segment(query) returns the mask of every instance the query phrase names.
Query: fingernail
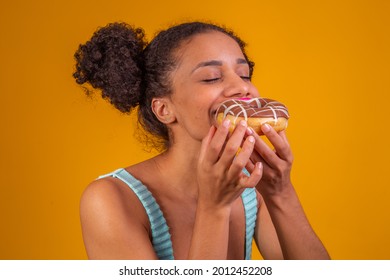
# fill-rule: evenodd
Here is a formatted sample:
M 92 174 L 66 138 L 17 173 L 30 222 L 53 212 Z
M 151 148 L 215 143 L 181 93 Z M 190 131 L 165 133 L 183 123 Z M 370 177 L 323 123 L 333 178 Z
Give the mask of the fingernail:
M 255 142 L 255 138 L 252 136 L 250 136 L 247 138 L 250 143 L 254 143 Z
M 247 127 L 247 130 L 246 131 L 248 135 L 252 135 L 253 133 L 253 129 L 251 127 Z
M 222 124 L 225 128 L 228 128 L 230 125 L 230 119 L 225 119 Z
M 261 127 L 262 132 L 265 133 L 269 132 L 271 129 L 270 125 L 268 124 L 263 124 Z
M 240 122 L 240 126 L 241 125 L 245 127 L 247 126 L 247 122 L 245 120 L 241 120 Z
M 257 161 L 256 166 L 258 169 L 262 169 L 262 162 L 258 162 Z

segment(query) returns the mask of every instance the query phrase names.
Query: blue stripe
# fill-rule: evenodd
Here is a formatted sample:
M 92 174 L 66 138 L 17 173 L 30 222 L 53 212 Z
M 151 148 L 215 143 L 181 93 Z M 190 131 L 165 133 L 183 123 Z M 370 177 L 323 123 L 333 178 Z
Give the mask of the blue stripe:
M 246 261 L 251 259 L 252 247 L 252 241 L 254 233 L 255 225 L 256 225 L 257 211 L 258 210 L 257 205 L 257 201 L 255 188 L 247 188 L 242 194 L 242 198 L 244 206 L 246 223 L 245 253 L 245 257 Z

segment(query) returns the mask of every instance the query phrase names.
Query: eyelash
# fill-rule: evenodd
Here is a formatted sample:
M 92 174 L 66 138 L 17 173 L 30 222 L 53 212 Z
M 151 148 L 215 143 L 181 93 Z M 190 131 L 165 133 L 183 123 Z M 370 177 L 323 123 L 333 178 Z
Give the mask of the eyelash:
M 207 79 L 203 80 L 203 82 L 208 83 L 212 83 L 217 81 L 221 78 L 215 78 L 211 79 Z
M 220 78 L 221 80 L 220 76 L 219 78 L 207 79 L 203 80 L 203 82 L 208 83 L 213 83 L 219 80 Z M 241 76 L 242 79 L 247 81 L 251 81 L 251 77 L 249 76 Z

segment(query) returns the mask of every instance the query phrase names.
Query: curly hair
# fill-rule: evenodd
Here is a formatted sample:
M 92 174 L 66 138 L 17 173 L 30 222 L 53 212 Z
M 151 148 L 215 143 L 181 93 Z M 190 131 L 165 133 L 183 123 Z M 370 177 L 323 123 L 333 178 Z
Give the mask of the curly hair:
M 178 63 L 175 53 L 182 44 L 196 35 L 213 31 L 221 32 L 233 38 L 239 45 L 250 67 L 250 77 L 253 73 L 254 63 L 248 59 L 245 49 L 246 44 L 229 29 L 214 24 L 202 22 L 192 22 L 180 24 L 159 32 L 149 44 L 146 39 L 144 29 L 137 28 L 122 22 L 118 23 L 111 23 L 97 30 L 88 42 L 80 45 L 74 56 L 76 63 L 76 69 L 73 76 L 78 84 L 82 85 L 86 83 L 96 89 L 100 89 L 103 98 L 108 100 L 119 110 L 124 113 L 129 113 L 138 106 L 138 120 L 142 127 L 149 132 L 154 140 L 154 146 L 165 149 L 169 147 L 170 141 L 170 135 L 167 126 L 158 120 L 151 109 L 152 98 L 167 96 L 172 94 L 170 74 Z

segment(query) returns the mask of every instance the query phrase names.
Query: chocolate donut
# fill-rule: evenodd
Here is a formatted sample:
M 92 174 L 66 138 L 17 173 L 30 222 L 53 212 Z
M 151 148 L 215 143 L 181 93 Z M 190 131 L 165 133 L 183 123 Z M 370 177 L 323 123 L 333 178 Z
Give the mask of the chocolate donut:
M 226 118 L 230 119 L 231 123 L 230 131 L 233 131 L 236 125 L 242 120 L 247 121 L 249 127 L 251 127 L 254 131 L 260 135 L 262 135 L 261 126 L 266 123 L 272 126 L 278 132 L 283 130 L 287 127 L 289 116 L 287 108 L 281 102 L 266 98 L 241 98 L 237 99 L 229 99 L 220 104 L 220 105 L 215 113 L 215 118 L 218 124 L 221 124 L 224 119 Z

